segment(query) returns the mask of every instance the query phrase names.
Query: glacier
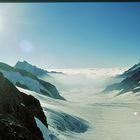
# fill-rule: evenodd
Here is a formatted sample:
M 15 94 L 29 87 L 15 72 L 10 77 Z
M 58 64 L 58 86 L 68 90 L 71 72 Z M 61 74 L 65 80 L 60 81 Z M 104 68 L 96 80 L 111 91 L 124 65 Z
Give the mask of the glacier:
M 49 81 L 56 86 L 60 93 L 67 101 L 60 100 L 56 100 L 52 98 L 37 93 L 33 91 L 26 90 L 18 87 L 19 90 L 27 94 L 30 94 L 34 96 L 39 99 L 46 115 L 48 120 L 48 127 L 51 134 L 56 136 L 60 140 L 80 140 L 78 139 L 85 140 L 140 140 L 140 134 L 139 132 L 140 128 L 140 98 L 137 96 L 130 93 L 126 93 L 125 95 L 115 96 L 117 91 L 112 92 L 112 94 L 102 94 L 101 92 L 110 81 L 111 77 L 113 77 L 124 72 L 128 68 L 105 68 L 99 69 L 90 68 L 86 69 L 63 69 L 59 70 L 55 69 L 55 71 L 62 71 L 65 75 L 53 74 L 50 75 L 56 80 L 49 79 L 45 76 L 40 78 L 46 81 Z

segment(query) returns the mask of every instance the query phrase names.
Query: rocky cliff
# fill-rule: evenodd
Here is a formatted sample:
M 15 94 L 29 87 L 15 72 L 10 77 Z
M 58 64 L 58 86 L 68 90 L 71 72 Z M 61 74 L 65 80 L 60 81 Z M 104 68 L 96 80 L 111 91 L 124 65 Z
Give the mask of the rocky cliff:
M 46 118 L 40 105 L 39 101 L 30 95 L 27 95 L 21 92 L 8 80 L 4 77 L 2 73 L 0 73 L 0 140 L 43 140 L 43 136 L 39 128 L 38 128 L 35 120 L 34 117 L 38 118 L 47 128 L 48 126 L 46 120 Z

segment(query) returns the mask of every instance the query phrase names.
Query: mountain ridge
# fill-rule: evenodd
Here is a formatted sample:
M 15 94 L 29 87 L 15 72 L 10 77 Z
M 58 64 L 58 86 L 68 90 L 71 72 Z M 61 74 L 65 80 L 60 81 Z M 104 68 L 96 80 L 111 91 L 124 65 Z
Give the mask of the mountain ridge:
M 119 76 L 125 78 L 119 83 L 115 83 L 111 85 L 108 85 L 103 92 L 110 92 L 116 90 L 118 90 L 119 91 L 117 95 L 123 94 L 127 92 L 137 93 L 140 92 L 140 62 L 136 64 L 130 68 L 121 75 Z
M 61 96 L 60 96 L 58 91 L 55 86 L 48 82 L 44 81 L 40 79 L 35 75 L 30 72 L 29 72 L 25 70 L 16 68 L 8 65 L 4 63 L 0 62 L 0 72 L 2 72 L 4 76 L 16 86 L 34 91 L 38 93 L 43 94 L 50 97 L 57 99 L 61 99 L 63 100 L 65 99 Z
M 47 75 L 48 73 L 48 71 L 37 67 L 37 66 L 29 64 L 28 62 L 24 60 L 23 62 L 19 61 L 16 63 L 14 67 L 20 69 L 25 70 L 32 73 L 33 74 L 37 76 Z
M 49 73 L 50 74 L 65 74 L 63 72 L 49 71 L 43 69 L 38 67 L 39 66 L 33 65 L 24 60 L 22 63 L 22 61 L 18 61 L 15 65 L 14 67 L 20 69 L 25 70 L 29 72 L 30 72 L 38 77 L 45 76 L 43 75 L 48 76 L 50 77 Z

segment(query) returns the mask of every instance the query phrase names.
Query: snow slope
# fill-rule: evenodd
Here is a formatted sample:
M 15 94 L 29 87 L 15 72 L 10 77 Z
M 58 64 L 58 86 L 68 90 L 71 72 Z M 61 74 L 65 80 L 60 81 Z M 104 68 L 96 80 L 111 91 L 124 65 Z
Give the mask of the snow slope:
M 79 116 L 77 117 L 76 115 L 72 114 L 71 113 L 67 111 L 61 110 L 61 107 L 67 105 L 67 103 L 66 101 L 56 100 L 43 95 L 39 94 L 35 92 L 24 89 L 17 87 L 19 90 L 29 95 L 31 95 L 40 100 L 41 106 L 43 107 L 44 113 L 45 113 L 47 117 L 47 121 L 49 126 L 51 137 L 52 138 L 53 136 L 54 140 L 57 139 L 55 136 L 59 138 L 59 140 L 65 140 L 67 137 L 68 135 L 70 138 L 72 137 L 77 133 L 82 133 L 86 132 L 89 128 L 90 124 Z M 44 133 L 44 130 L 41 125 L 40 127 L 42 128 L 43 133 Z M 43 134 L 45 135 L 47 135 L 47 134 Z
M 35 120 L 38 127 L 41 131 L 43 135 L 44 140 L 51 140 L 49 136 L 49 132 L 46 126 L 36 117 L 34 117 Z
M 110 95 L 106 94 L 100 94 L 100 88 L 102 88 L 106 85 L 104 84 L 112 74 L 109 75 L 108 70 L 104 73 L 108 73 L 108 77 L 102 76 L 98 76 L 96 79 L 89 77 L 84 76 L 83 78 L 84 72 L 82 75 L 76 74 L 72 76 L 68 74 L 59 76 L 54 74 L 54 78 L 64 86 L 64 88 L 61 88 L 61 93 L 68 101 L 57 100 L 47 97 L 43 95 L 40 95 L 31 91 L 20 89 L 21 91 L 34 95 L 38 99 L 39 99 L 46 115 L 48 116 L 49 129 L 51 133 L 55 135 L 60 140 L 119 140 L 139 140 L 140 136 L 139 129 L 140 131 L 140 99 L 135 96 L 131 96 L 131 93 L 127 93 L 127 95 L 122 95 L 118 97 L 115 97 L 115 92 Z M 80 122 L 81 127 L 76 127 L 75 122 Z M 86 131 L 82 131 L 84 126 L 88 126 Z M 74 131 L 78 129 L 79 133 Z M 99 75 L 101 74 L 96 74 Z
M 0 72 L 2 72 L 4 76 L 5 77 L 15 85 L 20 87 L 34 91 L 38 93 L 43 94 L 50 97 L 58 99 L 63 99 L 64 101 L 64 98 L 60 96 L 59 92 L 58 91 L 55 86 L 50 83 L 46 81 L 41 80 L 35 75 L 34 75 L 31 73 L 24 70 L 18 69 L 10 66 L 4 63 L 1 63 L 0 61 Z

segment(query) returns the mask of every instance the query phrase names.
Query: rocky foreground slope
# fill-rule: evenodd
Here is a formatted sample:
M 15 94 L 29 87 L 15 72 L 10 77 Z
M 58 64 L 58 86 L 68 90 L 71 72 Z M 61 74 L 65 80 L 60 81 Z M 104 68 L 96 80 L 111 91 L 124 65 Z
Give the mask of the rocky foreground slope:
M 39 101 L 32 96 L 31 95 L 27 95 L 21 92 L 8 80 L 4 77 L 2 73 L 0 73 L 0 140 L 43 140 L 43 136 L 40 130 L 37 126 L 36 122 L 34 118 L 36 117 L 37 118 L 47 127 L 48 127 L 46 120 L 46 118 L 40 105 Z

